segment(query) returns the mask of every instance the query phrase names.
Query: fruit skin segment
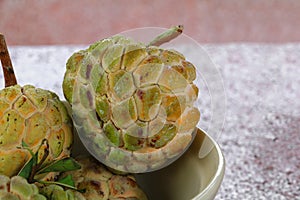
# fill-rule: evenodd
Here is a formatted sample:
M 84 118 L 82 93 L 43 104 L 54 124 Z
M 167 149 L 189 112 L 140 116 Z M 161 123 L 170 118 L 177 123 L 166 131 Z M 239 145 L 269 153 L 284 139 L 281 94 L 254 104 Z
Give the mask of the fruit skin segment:
M 28 150 L 22 148 L 22 143 L 25 143 L 32 151 L 36 152 L 41 144 L 43 139 L 47 139 L 49 146 L 49 154 L 43 165 L 47 164 L 54 160 L 57 160 L 70 155 L 70 149 L 73 141 L 72 122 L 64 105 L 59 99 L 57 95 L 52 92 L 34 87 L 30 85 L 26 85 L 22 87 L 18 85 L 3 88 L 0 92 L 0 174 L 2 174 L 10 177 L 16 175 L 24 165 L 30 158 L 31 156 Z M 41 159 L 43 151 L 41 147 L 37 158 Z
M 4 175 L 0 175 L 0 199 L 3 200 L 47 200 L 47 198 L 39 193 L 39 191 L 38 187 L 34 184 L 29 184 L 25 178 L 18 176 L 14 176 L 10 178 Z
M 44 195 L 48 200 L 88 200 L 79 192 L 75 190 L 70 189 L 64 190 L 65 189 L 57 185 L 52 184 L 52 185 L 41 186 L 39 189 L 40 194 Z
M 193 140 L 196 126 L 200 118 L 200 111 L 193 105 L 198 97 L 198 89 L 193 82 L 196 77 L 196 70 L 192 63 L 188 62 L 182 54 L 174 50 L 168 50 L 153 46 L 148 46 L 123 36 L 118 35 L 104 39 L 93 44 L 87 49 L 74 53 L 67 62 L 63 85 L 63 91 L 66 98 L 72 107 L 72 112 L 75 126 L 89 151 L 102 162 L 110 167 L 121 171 L 136 172 L 142 172 L 155 170 L 168 164 L 173 160 L 181 155 Z M 103 152 L 103 144 L 109 145 Z
M 131 175 L 121 174 L 117 174 L 112 172 L 99 162 L 90 156 L 81 156 L 76 158 L 77 162 L 81 165 L 81 169 L 64 173 L 60 177 L 64 177 L 68 175 L 72 175 L 76 187 L 80 190 L 85 190 L 81 194 L 88 200 L 96 199 L 107 200 L 114 200 L 121 199 L 128 200 L 132 199 L 143 200 L 147 200 L 147 196 L 145 194 L 138 186 L 135 180 Z
M 4 175 L 0 175 L 0 199 L 3 200 L 87 200 L 81 193 L 75 190 L 68 189 L 66 190 L 61 187 L 57 185 L 52 184 L 48 185 L 34 184 L 29 184 L 26 179 L 20 176 L 14 176 L 10 178 Z

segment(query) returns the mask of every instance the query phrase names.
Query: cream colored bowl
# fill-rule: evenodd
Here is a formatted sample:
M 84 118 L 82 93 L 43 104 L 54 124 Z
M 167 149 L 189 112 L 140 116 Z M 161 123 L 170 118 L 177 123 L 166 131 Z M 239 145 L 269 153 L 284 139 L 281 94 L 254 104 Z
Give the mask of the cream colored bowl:
M 197 133 L 193 142 L 187 151 L 176 161 L 167 167 L 157 171 L 135 175 L 138 183 L 146 193 L 149 199 L 150 200 L 213 200 L 220 186 L 223 179 L 225 168 L 225 161 L 219 146 L 215 141 L 202 130 L 198 129 Z M 80 155 L 88 155 L 89 153 L 84 147 L 77 135 L 75 133 L 74 143 L 74 147 L 72 152 L 73 156 Z M 204 154 L 203 158 L 199 159 L 199 150 Z
M 225 161 L 219 146 L 215 141 L 202 130 L 198 129 L 195 139 L 188 150 L 176 161 L 172 164 L 165 168 L 154 172 L 136 175 L 136 179 L 139 184 L 147 194 L 150 200 L 187 200 L 191 199 L 196 200 L 213 200 L 215 197 L 223 179 L 225 168 Z M 201 152 L 207 152 L 209 153 L 200 159 L 198 155 L 201 148 Z

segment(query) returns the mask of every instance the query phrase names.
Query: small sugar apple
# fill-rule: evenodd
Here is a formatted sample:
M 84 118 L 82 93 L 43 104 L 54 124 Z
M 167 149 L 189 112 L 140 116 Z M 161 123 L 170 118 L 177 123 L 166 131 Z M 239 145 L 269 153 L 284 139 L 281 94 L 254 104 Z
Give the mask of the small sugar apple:
M 196 77 L 196 70 L 192 63 L 188 62 L 182 54 L 174 50 L 169 50 L 154 46 L 141 43 L 120 35 L 116 35 L 93 44 L 87 49 L 74 53 L 69 59 L 66 65 L 66 70 L 63 83 L 63 91 L 67 101 L 71 104 L 75 125 L 80 136 L 88 150 L 99 160 L 110 167 L 117 170 L 137 173 L 155 170 L 166 165 L 183 153 L 193 139 L 194 131 L 200 117 L 199 110 L 193 105 L 198 96 L 198 88 L 193 82 Z

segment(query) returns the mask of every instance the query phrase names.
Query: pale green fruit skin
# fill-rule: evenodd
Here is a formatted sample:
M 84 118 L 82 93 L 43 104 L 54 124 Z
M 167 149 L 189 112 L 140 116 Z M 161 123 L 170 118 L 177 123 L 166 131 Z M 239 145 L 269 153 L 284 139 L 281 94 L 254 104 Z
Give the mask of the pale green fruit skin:
M 138 186 L 134 178 L 130 175 L 122 174 L 123 175 L 116 174 L 107 169 L 105 166 L 91 157 L 77 157 L 76 159 L 81 166 L 81 169 L 64 173 L 61 176 L 63 177 L 67 175 L 71 174 L 75 182 L 75 186 L 80 190 L 86 190 L 81 194 L 87 199 L 91 199 L 112 200 L 116 199 L 133 200 L 133 199 L 140 200 L 147 200 L 147 196 L 145 194 Z
M 14 176 L 10 178 L 4 175 L 0 175 L 0 199 L 3 200 L 46 200 L 47 198 L 39 193 L 39 191 L 38 187 L 34 184 L 29 184 L 25 178 L 18 176 Z
M 44 139 L 47 139 L 49 144 L 49 155 L 44 163 L 44 165 L 54 160 L 69 156 L 70 154 L 70 149 L 73 139 L 72 126 L 72 122 L 64 105 L 59 99 L 57 95 L 47 90 L 40 89 L 33 86 L 27 85 L 23 87 L 16 85 L 5 88 L 0 91 L 0 174 L 1 174 L 11 177 L 17 174 L 31 156 L 27 150 L 21 148 L 23 140 L 33 152 L 36 152 Z M 39 151 L 38 158 L 41 159 L 45 146 L 42 146 Z
M 193 82 L 196 77 L 195 67 L 185 59 L 183 55 L 173 50 L 166 50 L 156 47 L 149 47 L 122 36 L 114 36 L 103 40 L 92 45 L 86 50 L 82 50 L 74 54 L 69 58 L 63 84 L 64 95 L 72 107 L 75 125 L 82 139 L 87 140 L 86 145 L 93 155 L 110 167 L 121 171 L 138 172 L 149 171 L 169 163 L 185 151 L 193 139 L 195 129 L 200 117 L 200 111 L 193 105 L 198 96 L 198 89 Z M 131 166 L 124 167 L 124 163 L 130 163 Z
M 0 199 L 3 200 L 86 200 L 86 198 L 78 192 L 73 190 L 65 190 L 61 187 L 57 185 L 43 185 L 38 184 L 40 187 L 34 184 L 29 184 L 26 179 L 20 176 L 14 176 L 10 178 L 4 175 L 0 175 Z

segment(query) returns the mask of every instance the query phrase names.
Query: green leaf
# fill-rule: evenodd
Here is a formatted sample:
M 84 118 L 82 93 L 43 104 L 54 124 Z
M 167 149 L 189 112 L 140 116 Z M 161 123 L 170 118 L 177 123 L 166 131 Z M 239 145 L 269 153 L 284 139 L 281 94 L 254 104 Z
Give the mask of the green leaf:
M 20 171 L 19 171 L 18 175 L 24 177 L 26 179 L 28 179 L 30 176 L 31 175 L 33 166 L 35 166 L 37 163 L 37 152 L 35 155 L 33 152 L 26 143 L 22 140 L 22 148 L 26 149 L 31 155 L 32 156 L 30 160 L 29 159 Z
M 75 187 L 75 184 L 73 180 L 72 175 L 68 175 L 65 177 L 61 178 L 56 182 L 62 183 L 60 184 L 65 184 L 70 186 Z
M 22 148 L 23 148 L 28 151 L 31 155 L 32 156 L 30 160 L 25 164 L 18 174 L 18 175 L 23 177 L 29 181 L 33 181 L 28 179 L 31 178 L 33 178 L 35 171 L 38 166 L 38 153 L 42 145 L 46 144 L 48 147 L 48 143 L 46 139 L 44 139 L 41 143 L 36 153 L 33 153 L 33 152 L 30 148 L 28 144 L 26 144 L 22 139 Z M 32 174 L 33 176 L 30 175 Z M 40 164 L 42 164 L 41 162 Z
M 73 158 L 69 157 L 54 162 L 42 169 L 38 171 L 38 175 L 39 174 L 50 172 L 65 172 L 80 169 L 81 167 Z
M 24 148 L 28 149 L 29 147 L 29 145 L 28 144 L 23 141 L 25 140 L 22 140 L 22 144 L 21 142 L 23 148 Z
M 35 160 L 33 156 L 24 166 L 20 171 L 18 174 L 18 176 L 20 176 L 26 179 L 28 179 L 29 178 L 32 171 L 32 169 L 34 165 L 35 161 L 33 160 Z

